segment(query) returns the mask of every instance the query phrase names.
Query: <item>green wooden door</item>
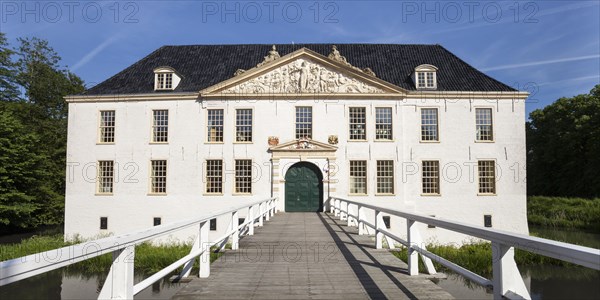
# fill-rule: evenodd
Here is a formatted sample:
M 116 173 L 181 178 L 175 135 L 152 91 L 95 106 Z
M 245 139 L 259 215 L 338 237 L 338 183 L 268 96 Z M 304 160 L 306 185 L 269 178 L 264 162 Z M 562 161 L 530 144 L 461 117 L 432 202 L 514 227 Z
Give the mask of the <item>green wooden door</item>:
M 302 162 L 294 165 L 288 170 L 285 176 L 285 212 L 314 212 L 323 210 L 321 201 L 323 193 L 322 182 L 319 169 L 311 163 Z

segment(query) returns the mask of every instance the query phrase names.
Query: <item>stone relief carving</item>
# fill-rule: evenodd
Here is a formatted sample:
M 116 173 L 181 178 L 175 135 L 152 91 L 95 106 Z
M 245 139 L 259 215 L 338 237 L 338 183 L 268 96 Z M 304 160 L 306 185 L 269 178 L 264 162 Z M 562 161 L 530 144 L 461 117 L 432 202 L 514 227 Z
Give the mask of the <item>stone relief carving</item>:
M 289 149 L 315 149 L 316 147 L 314 144 L 310 143 L 311 142 L 307 139 L 299 139 L 296 144 L 289 146 Z
M 280 58 L 280 56 L 278 52 L 276 50 L 276 46 L 274 45 L 272 45 L 272 50 L 268 52 L 268 55 L 264 57 L 264 61 L 256 65 L 259 67 L 267 63 L 275 60 L 279 58 Z
M 329 135 L 328 139 L 328 143 L 334 145 L 338 144 L 338 136 L 336 135 Z
M 224 90 L 223 93 L 229 94 L 242 93 L 247 94 L 270 93 L 384 93 L 384 91 L 378 88 L 356 79 L 345 75 L 316 63 L 311 60 L 303 58 L 299 58 L 291 63 L 281 66 L 257 77 L 241 83 L 238 85 Z
M 268 139 L 268 145 L 271 146 L 275 146 L 279 144 L 279 138 L 276 136 L 269 136 Z

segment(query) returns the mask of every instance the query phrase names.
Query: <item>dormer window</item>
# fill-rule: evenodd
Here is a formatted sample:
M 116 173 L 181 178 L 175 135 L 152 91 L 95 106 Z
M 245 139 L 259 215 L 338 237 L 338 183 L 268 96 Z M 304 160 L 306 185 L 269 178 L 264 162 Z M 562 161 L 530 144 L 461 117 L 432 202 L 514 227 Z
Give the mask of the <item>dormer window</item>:
M 436 74 L 438 68 L 432 65 L 424 64 L 415 68 L 415 71 L 413 76 L 413 80 L 415 83 L 417 89 L 437 89 L 437 78 Z
M 171 73 L 159 73 L 161 74 L 156 74 L 157 76 L 157 84 L 156 89 L 172 89 L 172 80 L 173 74 Z
M 174 90 L 180 82 L 181 77 L 176 74 L 175 70 L 169 67 L 160 67 L 154 70 L 155 76 L 155 90 Z

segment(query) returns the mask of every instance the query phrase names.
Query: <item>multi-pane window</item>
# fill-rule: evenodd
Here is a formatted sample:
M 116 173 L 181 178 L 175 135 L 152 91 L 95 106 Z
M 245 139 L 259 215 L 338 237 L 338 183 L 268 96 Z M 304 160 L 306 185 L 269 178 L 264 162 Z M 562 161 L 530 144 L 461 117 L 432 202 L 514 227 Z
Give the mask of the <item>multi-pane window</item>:
M 421 141 L 438 141 L 439 137 L 438 136 L 438 108 L 421 108 Z
M 100 122 L 99 127 L 100 131 L 99 142 L 102 143 L 114 143 L 115 139 L 114 140 L 115 130 L 115 111 L 100 111 Z
M 113 194 L 114 172 L 114 161 L 98 161 L 98 178 L 97 182 L 98 182 L 97 190 L 98 194 Z
M 392 129 L 392 108 L 376 108 L 376 140 L 393 140 Z
M 377 183 L 376 181 L 377 191 L 378 194 L 394 194 L 394 166 L 392 160 L 379 160 L 375 163 L 377 164 L 376 169 L 376 175 Z
M 476 108 L 476 139 L 479 141 L 492 141 L 493 139 L 492 111 L 492 108 Z
M 418 72 L 417 75 L 418 83 L 418 87 L 421 88 L 422 88 L 426 87 L 425 82 L 425 73 L 423 72 Z
M 223 117 L 224 113 L 223 109 L 209 109 L 207 113 L 207 142 L 223 142 Z
M 223 189 L 223 160 L 206 160 L 206 193 L 222 194 Z
M 440 194 L 439 166 L 439 161 L 422 161 L 422 194 Z
M 150 192 L 153 194 L 162 194 L 166 193 L 167 179 L 167 160 L 151 160 L 151 166 L 150 179 L 151 183 Z
M 349 107 L 349 140 L 366 140 L 366 107 Z
M 366 169 L 367 162 L 363 160 L 361 161 L 350 161 L 350 167 L 349 182 L 350 194 L 367 194 L 367 167 Z
M 157 74 L 156 75 L 156 89 L 173 89 L 173 73 L 159 73 Z
M 168 110 L 153 110 L 153 127 L 152 142 L 163 143 L 168 142 Z
M 296 107 L 296 120 L 295 133 L 296 139 L 312 138 L 312 107 Z
M 242 194 L 252 194 L 252 160 L 246 159 L 241 160 L 235 160 L 235 193 Z
M 435 83 L 435 77 L 434 72 L 417 72 L 417 87 L 420 88 L 435 88 L 436 84 Z
M 433 88 L 435 86 L 434 83 L 434 73 L 432 72 L 427 72 L 426 75 L 426 87 L 431 88 Z
M 484 160 L 482 161 L 478 161 L 478 166 L 479 188 L 479 194 L 495 194 L 496 192 L 495 164 L 495 161 L 491 160 Z
M 236 109 L 236 142 L 252 142 L 252 133 L 253 117 L 253 113 L 252 109 Z

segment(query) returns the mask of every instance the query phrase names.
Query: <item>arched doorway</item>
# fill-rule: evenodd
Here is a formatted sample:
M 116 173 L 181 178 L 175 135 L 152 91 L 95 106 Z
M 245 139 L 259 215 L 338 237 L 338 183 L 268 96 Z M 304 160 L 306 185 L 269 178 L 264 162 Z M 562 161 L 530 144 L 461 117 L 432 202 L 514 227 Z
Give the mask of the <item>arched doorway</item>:
M 286 173 L 285 178 L 285 212 L 313 212 L 322 211 L 323 207 L 323 177 L 318 167 L 311 163 L 305 162 L 300 162 L 291 166 Z

